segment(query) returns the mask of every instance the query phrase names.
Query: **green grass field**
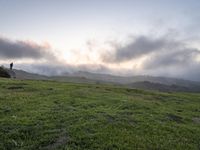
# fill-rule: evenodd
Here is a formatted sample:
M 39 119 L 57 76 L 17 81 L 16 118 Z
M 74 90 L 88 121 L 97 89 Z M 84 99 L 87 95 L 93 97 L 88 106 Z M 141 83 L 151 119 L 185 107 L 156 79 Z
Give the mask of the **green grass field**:
M 164 93 L 123 88 L 110 85 L 86 84 L 64 83 L 45 81 L 26 81 L 6 79 L 0 78 L 0 150 L 13 150 L 17 149 L 24 150 L 53 149 L 76 150 L 132 150 L 136 149 L 145 150 L 163 150 L 167 149 L 172 150 L 176 149 L 183 150 L 191 149 L 192 150 L 200 150 L 200 94 L 184 93 Z

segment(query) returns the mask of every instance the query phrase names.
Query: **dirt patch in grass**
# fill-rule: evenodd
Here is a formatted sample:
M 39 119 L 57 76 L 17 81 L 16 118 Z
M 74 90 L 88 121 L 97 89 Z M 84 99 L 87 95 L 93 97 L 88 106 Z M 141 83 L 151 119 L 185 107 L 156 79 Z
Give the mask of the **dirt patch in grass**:
M 45 147 L 44 148 L 44 149 L 49 150 L 54 150 L 60 147 L 61 146 L 66 144 L 69 140 L 69 138 L 65 132 L 61 133 L 59 137 L 56 139 L 54 143 L 52 143 L 49 145 Z
M 183 118 L 180 116 L 179 116 L 172 114 L 167 114 L 167 116 L 168 120 L 173 121 L 179 123 L 183 123 Z
M 199 124 L 200 124 L 200 117 L 196 117 L 192 119 L 194 123 Z

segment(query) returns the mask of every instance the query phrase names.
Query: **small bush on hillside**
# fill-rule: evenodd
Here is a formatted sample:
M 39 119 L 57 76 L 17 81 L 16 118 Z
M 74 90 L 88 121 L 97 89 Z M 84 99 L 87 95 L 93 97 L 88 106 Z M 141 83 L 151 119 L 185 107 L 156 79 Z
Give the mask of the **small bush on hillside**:
M 10 78 L 10 76 L 6 69 L 4 67 L 0 67 L 0 77 Z

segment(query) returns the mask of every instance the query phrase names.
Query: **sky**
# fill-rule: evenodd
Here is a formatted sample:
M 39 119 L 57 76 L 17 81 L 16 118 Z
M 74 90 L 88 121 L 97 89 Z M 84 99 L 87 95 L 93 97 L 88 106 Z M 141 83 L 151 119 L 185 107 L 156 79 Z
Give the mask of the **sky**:
M 0 65 L 9 66 L 10 62 L 14 62 L 15 68 L 37 73 L 49 75 L 59 75 L 66 72 L 83 71 L 88 71 L 98 73 L 104 73 L 127 76 L 138 75 L 166 76 L 200 81 L 200 15 L 199 11 L 200 5 L 200 0 L 133 0 L 0 0 Z

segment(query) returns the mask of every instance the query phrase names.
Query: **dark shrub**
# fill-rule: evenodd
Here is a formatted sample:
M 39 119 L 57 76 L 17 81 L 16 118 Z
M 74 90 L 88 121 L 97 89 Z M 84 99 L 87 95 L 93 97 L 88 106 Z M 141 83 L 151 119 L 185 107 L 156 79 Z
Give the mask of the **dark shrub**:
M 5 68 L 1 67 L 0 68 L 0 77 L 10 78 L 11 77 L 7 70 Z

